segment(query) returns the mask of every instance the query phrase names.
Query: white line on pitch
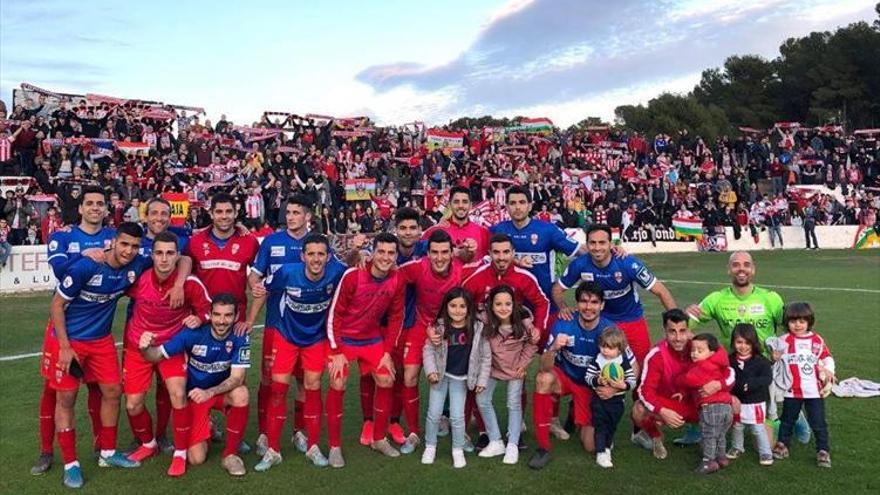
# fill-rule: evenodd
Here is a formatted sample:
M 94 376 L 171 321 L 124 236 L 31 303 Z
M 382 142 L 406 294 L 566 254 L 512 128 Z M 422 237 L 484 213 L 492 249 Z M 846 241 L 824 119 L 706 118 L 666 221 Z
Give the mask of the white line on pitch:
M 856 288 L 822 287 L 799 286 L 777 285 L 755 284 L 760 287 L 779 289 L 806 290 L 832 291 L 880 294 L 880 290 Z M 729 281 L 725 282 L 710 282 L 683 280 L 661 279 L 662 282 L 667 283 L 706 285 L 719 286 L 719 288 L 729 285 Z

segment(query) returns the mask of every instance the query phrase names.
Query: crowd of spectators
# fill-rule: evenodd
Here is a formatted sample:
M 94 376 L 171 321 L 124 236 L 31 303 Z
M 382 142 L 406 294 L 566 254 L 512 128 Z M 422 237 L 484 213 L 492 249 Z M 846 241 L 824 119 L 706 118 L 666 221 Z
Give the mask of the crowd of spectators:
M 700 218 L 704 227 L 733 226 L 738 236 L 745 228 L 773 228 L 781 225 L 874 224 L 880 202 L 880 150 L 876 140 L 880 133 L 853 133 L 836 126 L 809 128 L 783 122 L 768 130 L 742 128 L 738 137 L 722 136 L 711 143 L 682 129 L 677 135 L 642 136 L 638 131 L 603 126 L 536 133 L 502 128 L 444 129 L 461 132 L 461 146 L 431 149 L 423 123 L 378 128 L 366 117 L 344 118 L 267 112 L 256 122 L 238 126 L 222 115 L 216 123 L 204 118 L 203 111 L 105 97 L 67 98 L 39 89 L 9 110 L 0 101 L 0 175 L 26 179 L 0 199 L 0 239 L 13 245 L 44 242 L 50 233 L 77 218 L 76 200 L 83 186 L 96 183 L 108 192 L 111 224 L 142 218 L 145 200 L 164 193 L 187 193 L 191 205 L 187 224 L 195 229 L 210 222 L 200 205 L 214 192 L 224 190 L 240 198 L 242 223 L 258 231 L 269 231 L 284 222 L 285 198 L 297 191 L 310 197 L 315 204 L 314 229 L 326 233 L 369 233 L 386 229 L 396 207 L 413 206 L 422 213 L 425 228 L 441 219 L 449 187 L 459 184 L 469 187 L 479 218 L 492 222 L 503 214 L 504 189 L 511 183 L 525 184 L 532 192 L 536 216 L 566 227 L 581 227 L 597 221 L 621 228 L 625 235 L 640 227 L 670 226 L 673 217 Z M 371 201 L 346 201 L 346 179 L 372 179 Z M 817 194 L 802 185 L 826 185 L 834 194 Z

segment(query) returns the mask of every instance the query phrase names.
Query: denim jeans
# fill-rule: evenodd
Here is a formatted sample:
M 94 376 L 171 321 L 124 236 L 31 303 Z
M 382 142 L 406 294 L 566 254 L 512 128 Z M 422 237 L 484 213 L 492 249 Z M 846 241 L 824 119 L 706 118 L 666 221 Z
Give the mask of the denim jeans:
M 813 223 L 809 224 L 805 223 L 803 227 L 805 234 L 805 240 L 807 250 L 811 247 L 811 240 L 813 248 L 818 248 L 818 243 L 815 231 L 815 224 Z
M 830 451 L 828 430 L 825 416 L 824 399 L 818 398 L 806 399 L 784 398 L 778 437 L 778 441 L 789 446 L 794 427 L 802 408 L 805 410 L 808 423 L 815 436 L 816 444 L 816 450 Z
M 771 247 L 775 247 L 774 238 L 778 239 L 779 245 L 781 247 L 783 247 L 783 241 L 781 231 L 781 227 L 777 225 L 778 226 L 772 226 L 768 227 L 770 243 L 771 243 Z
M 425 444 L 436 446 L 439 420 L 442 414 L 447 392 L 449 396 L 451 436 L 452 436 L 452 449 L 459 449 L 464 447 L 465 424 L 464 417 L 464 406 L 467 393 L 467 385 L 465 380 L 450 379 L 444 374 L 438 383 L 429 386 L 429 401 L 425 427 Z
M 523 379 L 506 381 L 507 385 L 507 395 L 506 402 L 508 410 L 508 443 L 518 444 L 521 431 L 523 415 L 521 394 L 523 386 Z M 490 377 L 485 390 L 476 396 L 476 401 L 484 422 L 489 440 L 494 441 L 501 440 L 501 434 L 496 413 L 493 404 L 494 391 L 498 381 Z
M 755 445 L 760 457 L 768 457 L 772 455 L 770 443 L 767 430 L 764 424 L 753 424 L 745 425 L 738 422 L 733 424 L 731 438 L 731 446 L 740 451 L 745 451 L 744 444 L 744 433 L 747 428 L 755 436 Z
M 0 242 L 0 267 L 4 267 L 8 258 L 11 253 L 11 247 L 10 243 L 3 241 L 5 242 Z

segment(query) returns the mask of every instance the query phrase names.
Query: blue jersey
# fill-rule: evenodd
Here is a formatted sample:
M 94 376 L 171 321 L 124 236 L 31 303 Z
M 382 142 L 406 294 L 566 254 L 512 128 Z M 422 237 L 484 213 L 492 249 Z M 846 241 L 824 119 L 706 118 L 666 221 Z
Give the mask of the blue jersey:
M 78 226 L 74 226 L 68 231 L 59 231 L 54 233 L 49 237 L 48 250 L 48 261 L 57 280 L 62 280 L 69 266 L 80 259 L 83 251 L 94 248 L 105 249 L 110 247 L 112 241 L 115 237 L 115 230 L 104 226 L 97 234 L 89 234 L 85 232 Z
M 558 227 L 542 220 L 530 219 L 529 223 L 521 229 L 517 228 L 512 221 L 504 221 L 490 228 L 492 234 L 501 233 L 506 234 L 511 238 L 517 260 L 527 257 L 531 258 L 533 265 L 529 270 L 536 278 L 541 289 L 549 297 L 555 277 L 556 257 L 557 251 L 568 257 L 574 256 L 578 250 L 579 244 L 569 237 Z M 554 313 L 557 309 L 551 298 L 550 312 Z
M 412 284 L 408 284 L 405 293 L 404 318 L 403 330 L 413 327 L 416 321 L 416 297 L 415 288 Z M 397 265 L 398 267 L 410 261 L 417 260 L 427 256 L 427 251 L 428 241 L 423 239 L 418 241 L 414 246 L 413 251 L 408 257 L 399 252 L 397 258 Z
M 573 337 L 574 341 L 569 341 L 569 345 L 560 349 L 555 358 L 555 365 L 561 369 L 569 379 L 580 385 L 587 386 L 586 377 L 588 367 L 596 358 L 599 353 L 598 339 L 604 330 L 615 325 L 610 320 L 600 317 L 597 326 L 591 330 L 586 330 L 580 325 L 580 317 L 576 316 L 570 321 L 560 319 L 556 321 L 550 333 L 545 349 L 550 349 L 557 336 L 563 334 Z
M 173 226 L 169 226 L 167 231 L 174 233 L 178 239 L 178 253 L 184 255 L 187 251 L 189 242 L 190 232 L 188 229 L 181 227 Z M 154 239 L 145 234 L 141 239 L 141 246 L 139 252 L 140 256 L 147 258 L 151 256 L 153 247 Z M 146 234 L 147 230 L 146 227 L 144 227 L 144 231 Z
M 641 260 L 631 255 L 621 258 L 613 257 L 606 267 L 600 268 L 595 265 L 590 255 L 586 254 L 577 258 L 569 264 L 559 281 L 563 288 L 573 288 L 582 281 L 597 281 L 604 291 L 605 304 L 602 315 L 615 322 L 626 322 L 638 320 L 643 317 L 643 310 L 636 287 L 638 285 L 647 290 L 651 289 L 656 282 L 656 278 Z
M 230 376 L 231 368 L 250 368 L 250 342 L 248 334 L 237 336 L 230 330 L 226 337 L 220 340 L 216 339 L 212 333 L 212 328 L 210 324 L 206 324 L 198 328 L 192 329 L 185 327 L 169 341 L 160 347 L 161 352 L 166 358 L 183 353 L 187 356 L 187 391 L 197 388 L 205 390 L 220 384 Z
M 330 304 L 341 279 L 348 267 L 332 257 L 326 266 L 324 275 L 319 281 L 312 281 L 307 277 L 305 264 L 301 263 L 286 264 L 267 277 L 265 284 L 268 291 L 278 297 L 279 303 L 280 324 L 277 330 L 290 342 L 301 347 L 310 346 L 326 338 L 326 326 Z
M 68 267 L 67 271 L 57 289 L 57 293 L 70 302 L 65 309 L 65 320 L 68 338 L 77 341 L 91 341 L 110 335 L 113 321 L 118 301 L 125 292 L 151 264 L 138 256 L 132 262 L 118 269 L 113 268 L 105 263 L 97 263 L 88 258 L 82 258 Z
M 286 229 L 269 235 L 262 242 L 252 267 L 254 272 L 263 277 L 268 277 L 283 265 L 291 263 L 298 263 L 302 261 L 301 254 L 305 237 L 298 239 L 291 236 Z M 279 309 L 281 301 L 281 292 L 268 294 L 266 310 L 266 326 L 272 328 L 278 328 L 280 324 L 280 318 Z

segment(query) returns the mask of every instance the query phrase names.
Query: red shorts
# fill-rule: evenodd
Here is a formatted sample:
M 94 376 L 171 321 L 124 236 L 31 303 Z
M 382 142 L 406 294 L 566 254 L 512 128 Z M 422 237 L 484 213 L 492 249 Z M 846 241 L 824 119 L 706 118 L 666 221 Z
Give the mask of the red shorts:
M 626 322 L 615 322 L 618 327 L 623 331 L 627 339 L 628 344 L 634 355 L 640 367 L 643 365 L 646 356 L 650 350 L 651 345 L 647 322 L 643 317 L 637 320 Z
M 84 378 L 78 379 L 57 367 L 60 348 L 57 338 L 50 332 L 45 338 L 40 372 L 54 390 L 74 390 L 78 388 L 81 380 L 88 383 L 96 382 L 102 384 L 119 384 L 121 379 L 118 356 L 112 335 L 108 335 L 100 339 L 88 341 L 70 341 L 71 346 L 78 357 L 78 361 L 84 373 Z
M 391 374 L 390 370 L 377 368 L 385 352 L 384 345 L 381 341 L 376 343 L 364 345 L 351 345 L 340 342 L 336 353 L 340 353 L 344 354 L 350 365 L 357 360 L 360 374 L 364 375 L 372 373 L 380 374 Z M 348 376 L 348 367 L 346 367 L 345 376 Z M 328 363 L 332 355 L 328 354 Z
M 296 369 L 319 373 L 323 371 L 327 364 L 328 345 L 325 339 L 310 346 L 301 347 L 290 342 L 279 333 L 275 334 L 273 341 L 273 347 L 271 357 L 272 361 L 270 375 L 281 374 L 291 374 Z
M 186 378 L 186 360 L 184 354 L 179 354 L 163 360 L 157 363 L 152 363 L 144 359 L 139 350 L 126 344 L 123 350 L 123 361 L 122 372 L 123 392 L 127 395 L 144 393 L 148 391 L 150 387 L 154 371 L 158 372 L 162 380 L 177 377 Z
M 203 403 L 196 403 L 190 400 L 188 404 L 191 414 L 191 426 L 189 440 L 190 447 L 209 440 L 211 436 L 210 411 L 214 409 L 225 412 L 226 408 L 225 399 L 225 394 L 215 396 Z
M 568 395 L 572 395 L 572 405 L 574 412 L 574 422 L 576 426 L 592 426 L 592 421 L 590 403 L 592 393 L 589 387 L 575 383 L 560 369 L 554 366 L 553 371 L 560 386 L 560 391 L 559 396 L 563 397 Z
M 392 356 L 395 364 L 404 366 L 409 365 L 422 366 L 422 352 L 427 336 L 426 328 L 417 323 L 411 328 L 404 331 Z
M 655 410 L 658 411 L 662 408 L 664 408 L 672 410 L 679 414 L 687 423 L 699 423 L 699 409 L 690 401 L 682 401 L 661 397 L 657 399 L 658 404 L 656 406 Z M 659 414 L 654 414 L 655 417 L 659 419 Z

